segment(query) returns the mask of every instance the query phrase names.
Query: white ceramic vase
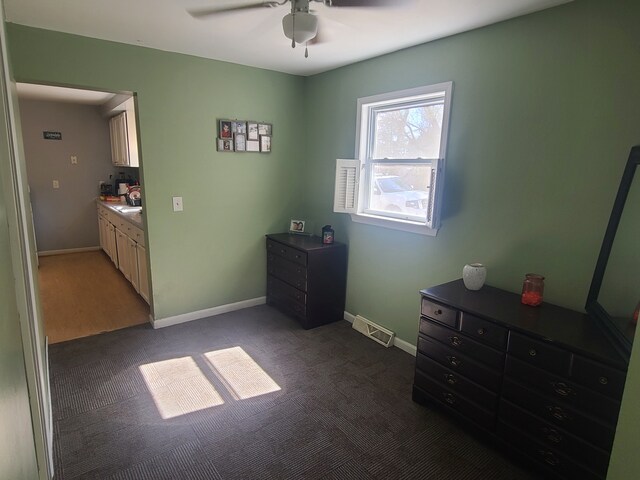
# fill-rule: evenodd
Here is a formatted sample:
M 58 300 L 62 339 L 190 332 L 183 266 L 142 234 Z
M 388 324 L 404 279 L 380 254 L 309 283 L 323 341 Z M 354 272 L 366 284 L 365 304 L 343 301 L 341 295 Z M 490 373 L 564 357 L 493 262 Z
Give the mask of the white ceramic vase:
M 481 289 L 485 282 L 487 273 L 486 267 L 482 264 L 478 263 L 472 263 L 464 266 L 463 271 L 463 281 L 466 288 L 470 290 L 477 290 Z

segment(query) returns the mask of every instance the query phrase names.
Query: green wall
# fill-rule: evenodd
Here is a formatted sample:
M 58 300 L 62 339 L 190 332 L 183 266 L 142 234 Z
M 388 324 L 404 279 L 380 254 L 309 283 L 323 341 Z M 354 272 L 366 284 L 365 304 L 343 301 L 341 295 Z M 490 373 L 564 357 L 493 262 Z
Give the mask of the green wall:
M 303 99 L 304 79 L 294 76 L 221 62 L 21 26 L 7 24 L 15 80 L 82 86 L 113 91 L 137 92 L 144 194 L 153 296 L 153 315 L 158 319 L 263 296 L 265 291 L 264 233 L 288 229 L 288 219 L 300 215 L 300 199 L 303 185 L 299 181 L 303 174 L 304 120 Z M 273 145 L 271 154 L 233 154 L 216 152 L 216 119 L 235 118 L 273 123 Z M 184 213 L 173 213 L 171 199 L 174 195 L 183 196 Z
M 582 310 L 616 190 L 631 146 L 640 143 L 640 60 L 636 18 L 640 12 L 640 3 L 632 1 L 579 1 L 317 75 L 307 80 L 308 142 L 307 213 L 317 224 L 334 223 L 337 239 L 350 242 L 347 311 L 360 314 L 395 331 L 400 338 L 415 345 L 419 311 L 419 289 L 458 278 L 465 263 L 482 262 L 488 266 L 488 284 L 519 292 L 525 272 L 536 272 L 546 276 L 545 300 Z M 352 223 L 348 215 L 332 213 L 335 158 L 353 158 L 355 147 L 356 99 L 364 96 L 450 80 L 454 82 L 442 225 L 436 238 Z

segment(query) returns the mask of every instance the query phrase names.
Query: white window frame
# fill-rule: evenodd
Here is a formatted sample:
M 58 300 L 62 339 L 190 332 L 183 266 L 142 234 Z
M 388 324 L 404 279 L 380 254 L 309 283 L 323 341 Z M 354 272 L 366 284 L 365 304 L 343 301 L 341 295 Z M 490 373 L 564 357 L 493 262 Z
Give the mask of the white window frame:
M 334 212 L 350 213 L 353 221 L 427 235 L 436 236 L 440 223 L 440 211 L 442 200 L 442 188 L 444 181 L 444 163 L 445 163 L 453 82 L 446 82 L 432 85 L 359 98 L 357 104 L 356 159 L 351 160 L 339 159 L 336 164 L 336 184 L 334 202 Z M 373 114 L 382 109 L 444 98 L 444 103 L 440 150 L 437 159 L 372 159 L 369 154 L 373 147 Z M 380 212 L 364 208 L 368 204 L 369 186 L 373 165 L 382 163 L 401 164 L 418 164 L 431 165 L 435 173 L 430 190 L 430 199 L 431 217 L 423 221 L 400 213 Z

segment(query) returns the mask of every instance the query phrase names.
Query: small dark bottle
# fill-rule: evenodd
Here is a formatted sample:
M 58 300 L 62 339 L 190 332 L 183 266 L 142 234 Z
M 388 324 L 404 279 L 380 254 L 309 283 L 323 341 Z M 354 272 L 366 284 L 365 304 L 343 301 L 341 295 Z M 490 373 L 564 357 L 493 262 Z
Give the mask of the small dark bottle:
M 322 243 L 325 244 L 332 244 L 334 241 L 334 231 L 331 227 L 331 225 L 326 225 L 322 227 Z

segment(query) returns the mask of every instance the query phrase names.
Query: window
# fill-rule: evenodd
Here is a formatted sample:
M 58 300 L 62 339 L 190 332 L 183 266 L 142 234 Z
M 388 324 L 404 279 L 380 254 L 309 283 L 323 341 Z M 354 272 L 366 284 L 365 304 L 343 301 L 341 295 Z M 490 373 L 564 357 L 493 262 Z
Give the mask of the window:
M 358 137 L 356 141 L 356 160 L 337 160 L 334 211 L 351 213 L 354 221 L 368 223 L 426 234 L 435 235 L 439 226 L 439 214 L 444 173 L 444 164 L 452 87 L 452 82 L 439 84 L 358 99 Z

